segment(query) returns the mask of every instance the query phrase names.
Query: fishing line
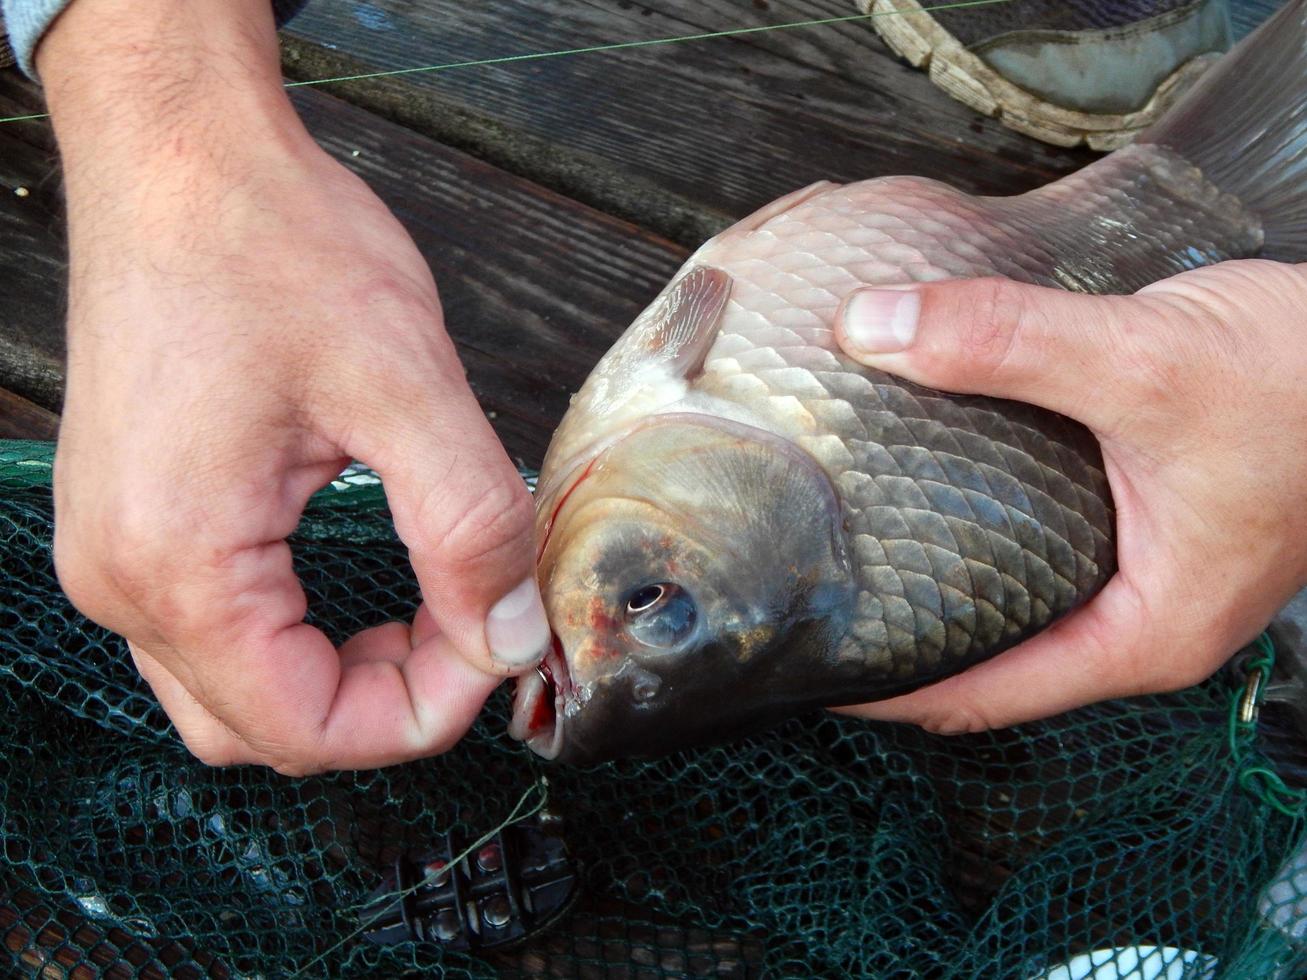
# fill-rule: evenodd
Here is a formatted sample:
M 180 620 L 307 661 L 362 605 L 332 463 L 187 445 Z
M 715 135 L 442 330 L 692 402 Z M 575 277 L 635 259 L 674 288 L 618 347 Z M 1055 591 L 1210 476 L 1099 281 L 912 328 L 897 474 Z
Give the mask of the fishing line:
M 483 66 L 497 65 L 536 60 L 738 36 L 767 32 L 828 25 L 907 14 L 896 9 L 884 11 L 739 28 L 634 41 L 610 43 L 574 48 L 437 64 L 289 82 L 285 83 L 286 88 L 310 86 Z M 919 8 L 922 13 L 1007 3 L 1013 0 L 960 0 L 955 2 Z M 0 124 L 48 118 L 48 112 L 0 118 Z
M 699 41 L 777 31 L 832 25 L 901 14 L 898 10 L 787 22 L 682 35 L 470 60 L 288 82 L 284 83 L 286 89 L 466 68 L 507 64 L 545 59 Z M 541 776 L 539 781 L 530 785 L 504 820 L 478 838 L 452 860 L 449 867 L 455 867 L 508 825 L 544 810 L 548 800 L 548 781 Z M 385 915 L 385 908 L 301 967 L 291 976 L 294 980 L 365 932 Z M 348 907 L 343 911 L 354 911 L 378 903 L 403 898 L 425 886 L 434 875 L 428 875 L 410 887 L 373 898 L 365 904 Z M 921 13 L 1001 4 L 1012 0 L 961 0 L 955 2 L 923 7 Z M 0 117 L 0 124 L 49 119 L 49 112 Z M 539 790 L 540 800 L 523 814 L 522 810 L 532 793 Z
M 539 776 L 537 781 L 528 786 L 506 818 L 477 839 L 450 861 L 447 866 L 451 874 L 458 865 L 507 826 L 517 821 L 534 815 L 544 809 L 548 801 L 548 780 L 543 776 Z M 303 976 L 308 970 L 364 933 L 385 916 L 387 910 L 384 905 L 381 911 L 317 956 L 306 963 L 290 976 L 290 980 Z M 384 901 L 389 902 L 408 896 L 428 884 L 431 879 L 437 877 L 439 872 L 427 874 L 411 887 L 371 898 L 368 902 L 353 906 L 346 906 L 340 911 L 355 911 Z M 540 792 L 540 800 L 526 812 L 521 811 L 534 791 Z

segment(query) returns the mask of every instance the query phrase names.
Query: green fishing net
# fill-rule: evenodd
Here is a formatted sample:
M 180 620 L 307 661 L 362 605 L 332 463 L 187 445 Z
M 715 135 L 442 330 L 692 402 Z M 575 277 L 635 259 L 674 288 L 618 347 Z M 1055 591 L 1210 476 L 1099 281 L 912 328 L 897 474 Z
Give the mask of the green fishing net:
M 1307 977 L 1307 830 L 1293 782 L 1307 771 L 1303 735 L 1232 717 L 1249 671 L 1223 674 L 1187 692 L 1097 706 L 1010 731 L 945 739 L 915 729 L 813 714 L 751 739 L 649 762 L 621 762 L 586 769 L 548 766 L 505 736 L 508 694 L 501 690 L 467 738 L 445 756 L 394 768 L 292 779 L 259 768 L 209 769 L 189 757 L 115 638 L 81 618 L 61 595 L 51 565 L 50 446 L 0 442 L 0 741 L 0 818 L 5 852 L 0 917 L 12 975 L 48 977 L 396 977 L 400 976 L 1034 978 Z M 579 903 L 551 929 L 513 950 L 479 958 L 414 943 L 381 948 L 360 938 L 361 907 L 400 854 L 423 850 L 452 830 L 471 838 L 501 824 L 523 798 L 539 798 L 541 776 L 583 880 Z M 336 638 L 413 612 L 418 594 L 374 479 L 345 476 L 313 499 L 292 543 L 315 622 Z

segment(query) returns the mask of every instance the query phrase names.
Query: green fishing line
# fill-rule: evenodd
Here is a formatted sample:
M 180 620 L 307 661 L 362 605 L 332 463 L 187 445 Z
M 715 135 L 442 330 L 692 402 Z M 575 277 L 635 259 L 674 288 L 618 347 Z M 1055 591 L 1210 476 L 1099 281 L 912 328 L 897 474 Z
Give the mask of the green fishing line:
M 468 67 L 483 66 L 549 58 L 712 39 L 788 29 L 822 26 L 880 17 L 899 15 L 900 10 L 887 11 L 790 22 L 634 41 L 609 43 L 554 51 L 529 53 L 483 59 L 358 74 L 287 83 L 287 87 L 324 84 Z M 922 8 L 925 12 L 1005 3 L 1011 0 L 963 0 L 954 3 Z
M 543 59 L 704 40 L 782 30 L 829 25 L 903 14 L 897 10 L 884 11 L 739 28 L 634 41 L 618 42 L 543 52 L 534 52 L 489 58 L 313 79 L 285 83 L 286 88 L 328 84 L 464 68 L 495 65 Z M 921 8 L 922 13 L 1006 3 L 1012 0 L 962 0 L 955 2 Z M 48 112 L 0 118 L 0 124 L 48 118 Z
M 33 114 L 21 115 L 6 117 L 0 117 L 0 123 L 5 123 L 45 119 L 49 117 L 49 113 L 35 113 Z

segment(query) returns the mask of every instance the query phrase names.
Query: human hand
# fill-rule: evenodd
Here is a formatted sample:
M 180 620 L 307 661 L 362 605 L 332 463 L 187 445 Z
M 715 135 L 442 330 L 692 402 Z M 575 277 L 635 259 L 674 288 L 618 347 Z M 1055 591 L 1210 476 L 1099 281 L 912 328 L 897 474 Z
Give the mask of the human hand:
M 1090 602 L 1035 637 L 962 673 L 898 698 L 839 710 L 863 717 L 916 723 L 934 732 L 957 733 L 1014 725 L 1106 699 L 1182 688 L 1207 678 L 1238 648 L 1249 641 L 1307 580 L 1307 454 L 1301 450 L 1307 429 L 1307 267 L 1247 259 L 1196 270 L 1146 287 L 1133 296 L 1087 296 L 995 279 L 856 292 L 837 315 L 837 336 L 846 353 L 869 365 L 935 388 L 1022 400 L 1068 415 L 1087 425 L 1099 439 L 1116 506 L 1119 571 Z
M 469 389 L 443 321 L 431 272 L 404 230 L 366 185 L 315 146 L 284 97 L 268 0 L 80 0 L 65 12 L 37 55 L 65 164 L 71 252 L 67 391 L 55 473 L 57 571 L 70 598 L 86 615 L 129 639 L 136 663 L 193 753 L 210 764 L 263 763 L 288 774 L 383 765 L 441 752 L 457 741 L 504 674 L 528 668 L 544 651 L 550 636 L 535 581 L 531 499 Z M 337 651 L 322 632 L 305 624 L 306 603 L 286 542 L 308 498 L 353 457 L 381 473 L 399 536 L 406 543 L 426 603 L 411 626 L 393 623 L 364 631 Z

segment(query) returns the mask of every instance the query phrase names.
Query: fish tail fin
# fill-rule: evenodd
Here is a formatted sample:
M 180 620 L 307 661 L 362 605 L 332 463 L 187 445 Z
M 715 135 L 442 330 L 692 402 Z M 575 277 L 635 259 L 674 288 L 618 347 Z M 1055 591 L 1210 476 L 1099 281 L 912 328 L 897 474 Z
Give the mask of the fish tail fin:
M 1170 111 L 1134 141 L 1162 145 L 1183 157 L 1220 189 L 1238 198 L 1262 223 L 1265 239 L 1260 256 L 1293 261 L 1307 260 L 1307 0 L 1289 0 L 1284 7 L 1219 61 Z

